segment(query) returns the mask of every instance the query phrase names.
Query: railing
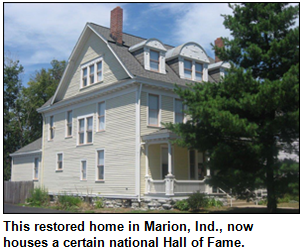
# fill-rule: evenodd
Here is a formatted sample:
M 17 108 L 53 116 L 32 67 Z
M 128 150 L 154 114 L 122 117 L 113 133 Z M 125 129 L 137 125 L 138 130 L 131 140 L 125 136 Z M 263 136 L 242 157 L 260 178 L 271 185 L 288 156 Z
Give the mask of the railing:
M 217 186 L 218 193 L 222 192 L 226 197 L 228 199 L 230 199 L 230 207 L 232 207 L 233 202 L 232 204 L 233 198 L 233 197 L 220 188 L 218 187 Z M 233 190 L 229 191 L 232 192 L 232 191 Z
M 172 183 L 170 178 L 169 182 L 166 178 L 165 180 L 154 180 L 150 178 L 149 177 L 146 181 L 146 193 L 149 194 L 162 194 L 171 195 L 175 194 L 176 195 L 183 195 L 192 193 L 198 191 L 202 192 L 206 192 L 206 187 L 205 180 L 200 181 L 198 180 L 178 180 L 172 179 Z

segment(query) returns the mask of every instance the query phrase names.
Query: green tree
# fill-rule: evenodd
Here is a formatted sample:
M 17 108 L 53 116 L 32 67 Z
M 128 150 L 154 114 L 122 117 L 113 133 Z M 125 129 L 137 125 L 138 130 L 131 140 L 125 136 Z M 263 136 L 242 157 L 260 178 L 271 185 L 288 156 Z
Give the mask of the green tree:
M 232 5 L 233 15 L 225 15 L 224 26 L 231 31 L 232 38 L 223 38 L 225 47 L 221 48 L 213 47 L 221 60 L 231 62 L 231 68 L 224 79 L 217 84 L 209 83 L 197 83 L 186 89 L 176 88 L 176 92 L 184 101 L 187 106 L 186 113 L 192 118 L 185 124 L 168 124 L 167 127 L 181 136 L 177 143 L 183 146 L 208 152 L 210 158 L 209 165 L 213 175 L 210 182 L 214 185 L 227 188 L 232 188 L 238 195 L 247 189 L 252 190 L 262 185 L 266 186 L 268 193 L 268 206 L 269 212 L 275 212 L 277 197 L 276 182 L 281 170 L 278 158 L 279 151 L 289 146 L 299 137 L 299 27 L 293 28 L 294 21 L 299 12 L 299 6 L 294 7 L 283 3 L 245 3 Z
M 4 138 L 3 136 L 4 144 L 4 156 L 3 160 L 4 176 L 5 181 L 10 179 L 10 168 L 11 164 L 9 154 L 13 152 L 22 146 L 22 141 L 20 140 L 21 132 L 18 130 L 19 126 L 19 121 L 15 118 L 19 111 L 19 109 L 17 101 L 20 93 L 21 87 L 21 75 L 23 71 L 23 67 L 17 60 L 13 60 L 5 55 L 4 66 L 4 91 L 3 114 L 3 128 Z

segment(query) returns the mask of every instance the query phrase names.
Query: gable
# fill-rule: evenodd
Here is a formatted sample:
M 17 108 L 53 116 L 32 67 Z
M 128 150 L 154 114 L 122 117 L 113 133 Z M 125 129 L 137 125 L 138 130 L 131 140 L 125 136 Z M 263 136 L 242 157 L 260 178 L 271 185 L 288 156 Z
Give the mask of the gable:
M 56 92 L 53 102 L 57 102 L 64 99 L 72 97 L 81 93 L 81 94 L 95 89 L 99 89 L 101 86 L 108 85 L 123 79 L 129 78 L 129 76 L 125 69 L 118 60 L 117 58 L 110 49 L 105 41 L 103 40 L 90 29 L 86 27 L 75 48 L 72 53 L 70 58 L 69 63 Z M 103 72 L 102 70 L 103 77 L 102 81 L 99 81 L 83 88 L 81 84 L 82 79 L 81 74 L 81 68 L 86 65 L 92 62 L 97 59 L 102 61 L 103 65 Z

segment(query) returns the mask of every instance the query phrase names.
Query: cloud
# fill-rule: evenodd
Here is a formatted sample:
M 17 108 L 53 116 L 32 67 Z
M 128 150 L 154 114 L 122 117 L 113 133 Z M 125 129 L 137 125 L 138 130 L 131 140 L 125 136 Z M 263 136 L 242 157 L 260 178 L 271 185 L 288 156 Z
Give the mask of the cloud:
M 87 21 L 88 22 L 94 22 L 105 26 L 109 26 L 110 20 L 110 12 L 117 4 L 43 4 L 30 3 L 26 4 L 6 3 L 4 6 L 4 37 L 5 47 L 10 50 L 15 50 L 20 52 L 18 54 L 23 55 L 24 50 L 31 53 L 25 57 L 20 59 L 21 63 L 25 65 L 27 64 L 48 63 L 54 58 L 62 60 L 68 58 Z

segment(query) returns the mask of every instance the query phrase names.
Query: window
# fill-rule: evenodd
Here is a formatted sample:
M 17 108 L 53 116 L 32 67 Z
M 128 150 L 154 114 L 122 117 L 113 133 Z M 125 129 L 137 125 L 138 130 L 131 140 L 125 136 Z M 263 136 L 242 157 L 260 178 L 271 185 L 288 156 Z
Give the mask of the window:
M 63 169 L 63 153 L 58 153 L 57 156 L 57 165 L 56 169 L 59 171 L 62 171 Z
M 184 60 L 184 74 L 185 78 L 192 79 L 192 61 L 186 60 Z
M 159 52 L 151 50 L 150 51 L 150 69 L 154 71 L 159 71 Z
M 104 180 L 104 150 L 98 150 L 97 153 L 97 163 L 96 176 L 96 180 Z
M 93 116 L 88 116 L 90 117 L 80 118 L 78 120 L 78 144 L 80 145 L 92 143 L 92 139 L 93 135 L 92 136 L 93 130 Z
M 103 65 L 102 62 L 102 58 L 99 58 L 82 66 L 81 67 L 82 75 L 81 88 L 94 84 L 98 82 L 102 81 L 103 73 L 102 75 L 103 69 L 102 70 Z
M 200 81 L 202 81 L 202 77 L 203 65 L 198 63 L 195 63 L 195 80 Z
M 206 174 L 206 168 L 204 164 L 205 163 L 205 159 L 204 153 L 196 151 L 197 150 L 190 150 L 189 153 L 189 161 L 190 175 L 190 179 L 193 180 L 202 180 L 205 178 Z
M 102 102 L 98 104 L 98 131 L 104 131 L 105 129 L 105 102 Z
M 66 135 L 68 137 L 72 136 L 72 111 L 68 111 L 67 113 L 67 117 L 66 132 L 67 132 Z
M 81 175 L 80 179 L 82 180 L 86 180 L 87 178 L 87 162 L 86 160 L 82 160 L 81 163 Z
M 39 167 L 39 158 L 35 158 L 34 161 L 34 180 L 37 180 L 38 178 L 38 173 L 39 169 L 38 171 Z
M 183 102 L 181 100 L 177 99 L 175 99 L 175 123 L 183 123 L 184 119 L 184 115 L 183 111 L 184 109 Z
M 157 95 L 153 95 L 149 94 L 148 107 L 149 107 L 148 114 L 148 124 L 152 126 L 158 126 L 159 124 L 159 96 Z
M 50 116 L 49 129 L 49 138 L 51 141 L 54 137 L 54 117 L 52 116 Z

